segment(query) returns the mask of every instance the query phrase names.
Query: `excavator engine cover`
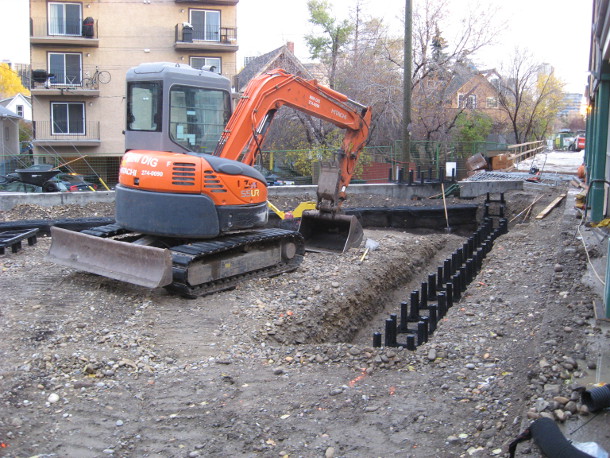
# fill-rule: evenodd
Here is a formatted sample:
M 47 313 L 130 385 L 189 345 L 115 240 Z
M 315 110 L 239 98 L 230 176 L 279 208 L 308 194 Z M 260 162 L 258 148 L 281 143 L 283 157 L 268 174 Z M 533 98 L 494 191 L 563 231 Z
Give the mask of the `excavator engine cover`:
M 322 252 L 345 252 L 351 248 L 360 246 L 363 239 L 363 229 L 356 216 L 350 215 L 328 213 L 317 211 L 308 211 L 303 213 L 299 230 L 304 237 L 305 241 L 305 249 L 309 251 Z

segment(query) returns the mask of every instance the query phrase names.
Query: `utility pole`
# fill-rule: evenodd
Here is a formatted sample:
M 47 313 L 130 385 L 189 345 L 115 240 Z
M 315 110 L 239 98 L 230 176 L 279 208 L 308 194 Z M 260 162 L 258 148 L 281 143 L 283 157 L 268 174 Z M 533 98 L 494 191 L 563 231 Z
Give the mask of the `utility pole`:
M 403 154 L 402 153 L 403 162 L 407 164 L 410 162 L 410 139 L 411 117 L 411 106 L 412 62 L 412 0 L 406 0 L 405 13 L 404 47 L 403 84 L 403 115 L 402 132 Z

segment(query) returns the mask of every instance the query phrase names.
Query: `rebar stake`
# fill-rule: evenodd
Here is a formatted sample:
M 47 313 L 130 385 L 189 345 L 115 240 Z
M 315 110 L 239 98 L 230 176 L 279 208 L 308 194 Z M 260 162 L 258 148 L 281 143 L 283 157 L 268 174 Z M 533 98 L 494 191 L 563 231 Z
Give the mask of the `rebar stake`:
M 396 321 L 390 318 L 391 319 L 386 319 L 385 326 L 385 347 L 397 347 L 396 334 Z
M 447 282 L 445 286 L 446 302 L 446 306 L 447 312 L 453 305 L 453 283 L 451 282 Z
M 410 301 L 410 308 L 409 321 L 414 322 L 419 321 L 419 290 L 415 290 L 411 292 Z
M 416 344 L 415 335 L 411 334 L 413 335 L 408 335 L 407 338 L 406 342 L 407 344 L 407 349 L 411 351 L 415 351 L 416 349 Z
M 436 304 L 433 304 L 429 306 L 429 330 L 430 334 L 434 333 L 437 327 L 438 313 L 437 315 L 438 307 Z
M 417 345 L 419 346 L 424 344 L 425 342 L 425 329 L 426 325 L 423 321 L 419 321 L 417 324 Z
M 373 335 L 373 347 L 375 348 L 379 348 L 381 347 L 382 335 L 380 332 L 375 332 Z
M 445 316 L 447 311 L 446 298 L 446 293 L 444 292 L 439 292 L 438 295 L 438 309 L 439 319 L 441 319 Z
M 426 282 L 422 282 L 421 285 L 420 306 L 420 310 L 424 310 L 428 308 L 428 283 Z
M 428 298 L 431 302 L 432 301 L 436 300 L 436 274 L 429 274 L 428 277 Z
M 408 302 L 404 301 L 403 300 L 400 304 L 400 323 L 398 331 L 401 332 L 406 332 L 408 329 L 408 317 L 409 319 L 408 310 Z

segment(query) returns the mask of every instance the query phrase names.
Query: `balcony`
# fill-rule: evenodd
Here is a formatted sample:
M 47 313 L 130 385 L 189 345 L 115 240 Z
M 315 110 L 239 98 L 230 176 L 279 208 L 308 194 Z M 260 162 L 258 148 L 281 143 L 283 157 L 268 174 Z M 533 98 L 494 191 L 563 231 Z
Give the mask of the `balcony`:
M 175 49 L 180 50 L 205 51 L 232 52 L 237 52 L 238 48 L 237 41 L 237 29 L 234 27 L 212 27 L 205 29 L 197 29 L 189 26 L 185 26 L 185 23 L 176 24 L 175 31 Z
M 90 23 L 72 22 L 74 23 L 67 22 L 59 24 L 54 21 L 48 22 L 46 18 L 30 19 L 30 44 L 33 46 L 47 46 L 51 45 L 55 46 L 88 47 L 99 47 L 98 31 L 97 30 L 98 26 L 97 22 Z
M 208 6 L 206 5 L 225 6 L 234 6 L 238 4 L 239 0 L 175 0 L 176 3 L 189 3 L 199 5 L 203 5 Z
M 79 130 L 83 133 L 57 133 L 57 125 L 53 129 L 53 124 L 49 121 L 33 121 L 34 138 L 33 143 L 36 146 L 78 146 L 97 146 L 101 144 L 100 137 L 100 125 L 99 121 L 84 122 Z
M 37 73 L 44 73 L 44 71 L 38 70 L 32 70 L 30 91 L 33 96 L 59 96 L 64 95 L 68 96 L 91 97 L 99 97 L 100 91 L 100 79 L 89 77 L 96 74 L 97 67 L 87 67 L 82 69 L 84 78 L 79 75 L 71 76 L 63 76 L 59 77 L 53 76 L 42 81 Z

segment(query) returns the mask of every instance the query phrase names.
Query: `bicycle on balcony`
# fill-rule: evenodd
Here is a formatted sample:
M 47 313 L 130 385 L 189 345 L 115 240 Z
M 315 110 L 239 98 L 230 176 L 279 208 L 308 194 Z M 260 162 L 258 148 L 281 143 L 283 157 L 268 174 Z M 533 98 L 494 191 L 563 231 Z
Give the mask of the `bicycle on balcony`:
M 95 73 L 90 77 L 83 79 L 83 87 L 90 89 L 98 89 L 100 84 L 108 84 L 111 80 L 111 74 L 107 71 L 100 71 L 97 66 Z

